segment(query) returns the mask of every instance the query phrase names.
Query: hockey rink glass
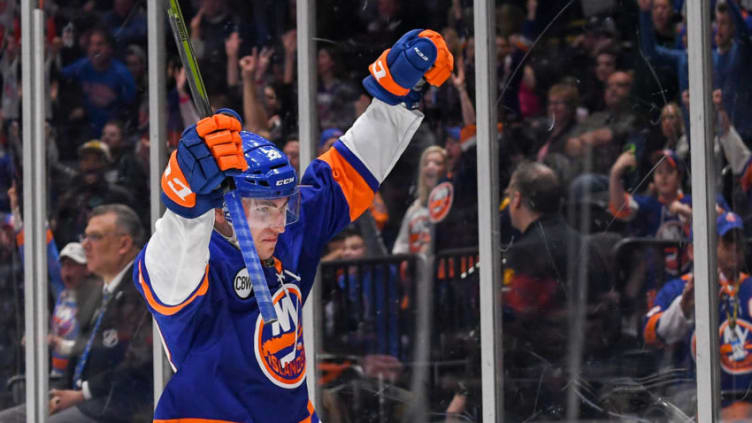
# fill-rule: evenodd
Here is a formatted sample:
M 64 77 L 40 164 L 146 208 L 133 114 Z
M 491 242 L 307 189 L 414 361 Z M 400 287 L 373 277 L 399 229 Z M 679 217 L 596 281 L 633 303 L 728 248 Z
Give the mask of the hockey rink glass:
M 268 198 L 260 198 L 242 197 L 243 208 L 250 228 L 282 227 L 295 223 L 299 217 L 300 195 L 297 191 L 288 197 Z

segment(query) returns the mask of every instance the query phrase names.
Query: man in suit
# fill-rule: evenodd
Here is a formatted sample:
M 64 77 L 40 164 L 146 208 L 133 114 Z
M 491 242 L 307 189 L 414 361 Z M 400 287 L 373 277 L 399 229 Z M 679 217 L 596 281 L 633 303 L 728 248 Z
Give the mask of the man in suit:
M 133 270 L 133 261 L 144 242 L 145 234 L 139 218 L 133 210 L 121 203 L 96 207 L 92 211 L 86 227 L 82 245 L 85 252 L 88 270 L 103 279 L 102 298 L 87 327 L 76 340 L 66 374 L 71 389 L 51 389 L 50 412 L 49 423 L 82 422 L 123 422 L 142 421 L 151 421 L 151 411 L 153 407 L 152 346 L 152 321 L 143 301 L 130 280 Z M 25 422 L 25 405 L 0 412 L 0 422 Z

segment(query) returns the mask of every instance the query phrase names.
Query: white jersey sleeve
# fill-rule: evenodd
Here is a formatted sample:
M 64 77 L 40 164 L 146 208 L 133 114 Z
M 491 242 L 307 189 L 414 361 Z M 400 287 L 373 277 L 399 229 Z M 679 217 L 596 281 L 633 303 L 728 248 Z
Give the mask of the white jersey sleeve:
M 166 305 L 174 305 L 183 303 L 202 281 L 209 258 L 209 245 L 215 219 L 215 213 L 213 209 L 198 217 L 190 219 L 184 218 L 169 210 L 156 222 L 155 231 L 146 247 L 144 261 L 150 277 L 152 289 L 160 301 Z

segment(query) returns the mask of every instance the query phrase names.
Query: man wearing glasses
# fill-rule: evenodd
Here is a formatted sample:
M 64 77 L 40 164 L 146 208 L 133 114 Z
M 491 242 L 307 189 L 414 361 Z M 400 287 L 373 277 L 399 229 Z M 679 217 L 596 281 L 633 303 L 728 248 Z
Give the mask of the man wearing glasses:
M 102 299 L 90 322 L 85 322 L 85 326 L 75 343 L 66 373 L 67 385 L 74 389 L 52 389 L 50 393 L 50 423 L 74 422 L 111 422 L 132 421 L 140 416 L 149 416 L 152 408 L 152 329 L 150 316 L 141 298 L 130 280 L 134 259 L 144 242 L 145 234 L 139 218 L 133 210 L 121 203 L 96 207 L 91 213 L 82 241 L 88 270 L 103 280 Z M 0 412 L 0 422 L 21 422 L 26 420 L 25 404 Z

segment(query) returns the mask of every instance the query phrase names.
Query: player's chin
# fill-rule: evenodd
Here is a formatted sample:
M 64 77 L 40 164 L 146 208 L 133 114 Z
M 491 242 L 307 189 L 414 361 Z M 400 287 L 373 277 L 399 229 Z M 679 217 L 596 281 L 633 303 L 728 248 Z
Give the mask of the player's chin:
M 267 240 L 265 239 L 261 241 L 260 246 L 257 246 L 258 252 L 260 258 L 265 259 L 270 258 L 273 254 L 277 241 L 276 239 L 272 240 Z

